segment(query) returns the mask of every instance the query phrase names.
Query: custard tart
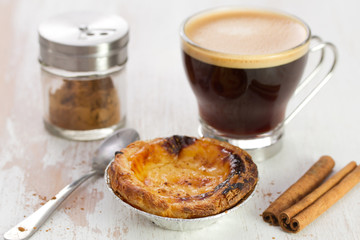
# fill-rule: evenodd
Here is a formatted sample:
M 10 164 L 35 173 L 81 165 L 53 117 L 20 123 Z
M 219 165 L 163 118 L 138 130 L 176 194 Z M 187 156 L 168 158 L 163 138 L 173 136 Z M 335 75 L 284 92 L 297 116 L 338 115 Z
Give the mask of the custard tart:
M 252 161 L 251 156 L 245 151 L 228 143 L 208 138 L 196 138 L 184 136 L 173 136 L 168 138 L 159 138 L 147 141 L 137 141 L 116 153 L 114 161 L 109 166 L 107 171 L 109 184 L 114 193 L 124 201 L 136 208 L 155 215 L 166 217 L 187 219 L 209 216 L 225 211 L 246 199 L 254 189 L 258 180 L 258 172 L 256 164 Z

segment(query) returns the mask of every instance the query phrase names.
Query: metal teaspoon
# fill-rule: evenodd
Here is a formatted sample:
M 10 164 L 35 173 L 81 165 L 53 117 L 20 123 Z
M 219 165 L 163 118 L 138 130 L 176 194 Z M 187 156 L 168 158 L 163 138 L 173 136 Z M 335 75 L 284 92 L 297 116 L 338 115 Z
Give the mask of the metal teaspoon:
M 139 135 L 135 129 L 122 129 L 115 132 L 104 140 L 96 151 L 92 160 L 92 170 L 65 187 L 52 199 L 28 217 L 5 233 L 4 235 L 4 239 L 9 240 L 18 240 L 27 239 L 31 237 L 42 225 L 66 198 L 78 187 L 89 178 L 96 175 L 102 176 L 106 167 L 113 157 L 115 152 L 135 141 L 139 139 Z

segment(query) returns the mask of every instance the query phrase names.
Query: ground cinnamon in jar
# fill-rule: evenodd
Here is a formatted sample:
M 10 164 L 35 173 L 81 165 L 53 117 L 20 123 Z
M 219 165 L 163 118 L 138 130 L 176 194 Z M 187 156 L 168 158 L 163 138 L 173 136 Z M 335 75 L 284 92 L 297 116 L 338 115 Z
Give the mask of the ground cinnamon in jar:
M 51 123 L 59 127 L 71 130 L 87 130 L 103 128 L 115 125 L 120 122 L 120 104 L 116 89 L 111 78 L 109 77 L 93 80 L 73 80 L 63 79 L 63 85 L 53 93 L 49 92 L 49 119 Z
M 126 74 L 125 67 L 127 60 L 127 47 L 129 39 L 129 27 L 124 19 L 116 15 L 111 15 L 93 12 L 80 12 L 67 13 L 53 17 L 38 26 L 40 50 L 39 60 L 41 67 L 41 72 L 44 106 L 44 124 L 46 129 L 54 135 L 73 140 L 94 140 L 106 137 L 119 128 L 124 126 L 125 122 Z

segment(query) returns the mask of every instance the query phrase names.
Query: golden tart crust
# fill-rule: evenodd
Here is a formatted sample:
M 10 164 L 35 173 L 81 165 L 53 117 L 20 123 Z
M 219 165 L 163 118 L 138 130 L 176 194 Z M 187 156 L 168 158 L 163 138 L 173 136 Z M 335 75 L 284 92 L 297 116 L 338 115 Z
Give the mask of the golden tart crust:
M 209 216 L 222 212 L 236 205 L 247 198 L 254 189 L 258 180 L 258 174 L 257 167 L 247 152 L 230 144 L 213 139 L 207 138 L 198 139 L 185 136 L 173 136 L 168 138 L 159 138 L 147 141 L 136 141 L 116 154 L 115 158 L 108 168 L 108 176 L 109 184 L 115 194 L 128 203 L 137 208 L 156 215 L 175 218 L 193 218 Z

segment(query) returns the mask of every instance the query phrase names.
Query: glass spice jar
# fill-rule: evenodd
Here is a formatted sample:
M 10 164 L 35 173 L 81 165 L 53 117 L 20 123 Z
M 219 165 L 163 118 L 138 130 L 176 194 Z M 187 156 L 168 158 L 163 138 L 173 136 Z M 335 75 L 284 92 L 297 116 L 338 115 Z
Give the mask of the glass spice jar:
M 72 140 L 92 140 L 104 138 L 125 124 L 125 89 L 126 85 L 125 66 L 127 59 L 127 48 L 129 27 L 125 20 L 118 16 L 89 12 L 73 12 L 54 17 L 40 24 L 38 30 L 39 35 L 40 51 L 39 61 L 41 66 L 41 73 L 44 108 L 44 126 L 52 134 Z

